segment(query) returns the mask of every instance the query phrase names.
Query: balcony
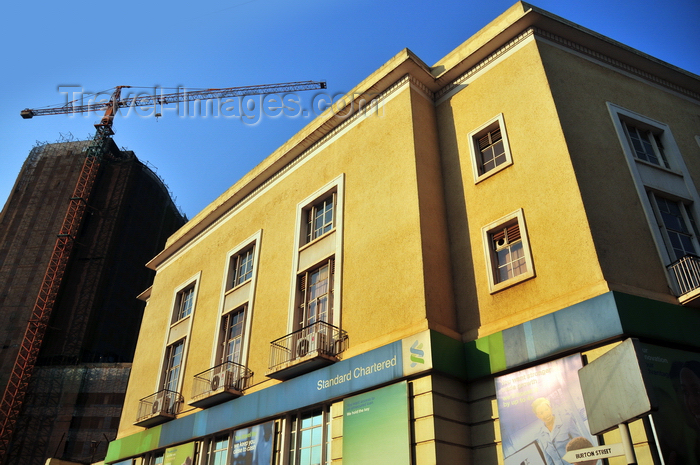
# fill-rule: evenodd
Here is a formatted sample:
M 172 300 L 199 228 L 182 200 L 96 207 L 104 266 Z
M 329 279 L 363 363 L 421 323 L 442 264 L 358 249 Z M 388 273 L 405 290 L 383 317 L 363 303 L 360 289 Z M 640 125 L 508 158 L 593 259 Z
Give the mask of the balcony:
M 206 371 L 195 375 L 193 384 L 192 395 L 192 401 L 188 403 L 195 407 L 204 408 L 224 402 L 242 395 L 244 390 L 248 387 L 253 376 L 253 372 L 244 366 L 233 362 L 225 362 Z
M 161 390 L 156 393 L 144 398 L 140 400 L 137 415 L 137 419 L 134 425 L 148 428 L 168 421 L 174 419 L 179 410 L 179 406 L 183 403 L 183 399 L 179 392 L 167 390 Z
M 339 356 L 348 346 L 348 337 L 346 332 L 326 322 L 320 321 L 273 341 L 271 345 L 269 368 L 266 375 L 272 378 L 280 380 L 286 380 L 294 377 L 334 363 L 340 360 Z
M 676 284 L 675 292 L 679 299 L 679 302 L 683 305 L 695 307 L 700 307 L 700 257 L 694 255 L 688 254 L 667 267 Z

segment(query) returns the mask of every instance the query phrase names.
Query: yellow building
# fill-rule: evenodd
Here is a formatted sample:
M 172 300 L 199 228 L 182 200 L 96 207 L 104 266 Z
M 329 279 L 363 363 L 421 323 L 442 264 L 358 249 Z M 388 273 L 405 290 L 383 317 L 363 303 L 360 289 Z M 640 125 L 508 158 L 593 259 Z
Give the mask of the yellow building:
M 629 337 L 642 341 L 657 412 L 630 423 L 638 464 L 657 464 L 662 456 L 699 464 L 700 422 L 685 384 L 699 378 L 700 350 L 698 303 L 700 237 L 694 218 L 700 219 L 700 78 L 525 3 L 516 4 L 432 67 L 404 49 L 346 95 L 346 107 L 326 111 L 178 231 L 148 266 L 157 271 L 153 286 L 141 296 L 147 303 L 117 440 L 111 442 L 106 462 L 114 464 L 380 464 L 540 464 L 560 463 L 569 440 L 582 437 L 591 445 L 620 443 L 618 433 L 590 434 L 590 401 L 578 384 L 578 370 Z M 609 463 L 628 463 L 618 456 Z

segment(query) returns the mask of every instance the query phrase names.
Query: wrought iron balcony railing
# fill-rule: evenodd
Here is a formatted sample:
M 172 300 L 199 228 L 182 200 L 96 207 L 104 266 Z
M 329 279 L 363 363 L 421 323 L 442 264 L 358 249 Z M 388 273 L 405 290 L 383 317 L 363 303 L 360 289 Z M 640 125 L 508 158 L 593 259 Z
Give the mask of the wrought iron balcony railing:
M 225 362 L 201 373 L 195 375 L 193 384 L 191 404 L 195 404 L 200 401 L 220 393 L 225 393 L 235 396 L 241 395 L 242 391 L 246 389 L 249 385 L 253 375 L 252 371 L 246 367 L 240 364 L 232 362 Z
M 678 295 L 676 296 L 680 297 L 693 291 L 700 288 L 700 257 L 694 255 L 688 254 L 667 267 L 671 274 L 673 276 L 678 287 L 676 291 Z
M 320 321 L 271 342 L 271 347 L 268 373 L 282 369 L 295 362 L 301 362 L 310 359 L 320 357 L 331 359 L 335 358 L 347 348 L 348 337 L 347 332 L 328 323 Z
M 144 398 L 139 401 L 136 424 L 138 426 L 150 426 L 164 422 L 175 417 L 179 410 L 179 408 L 183 401 L 182 395 L 177 392 L 164 389 Z

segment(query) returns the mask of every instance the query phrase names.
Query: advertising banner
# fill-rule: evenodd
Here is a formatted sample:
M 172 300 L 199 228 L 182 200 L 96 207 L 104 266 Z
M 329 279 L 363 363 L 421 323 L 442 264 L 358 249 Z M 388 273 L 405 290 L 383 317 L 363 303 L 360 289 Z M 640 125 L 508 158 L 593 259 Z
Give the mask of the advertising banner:
M 645 344 L 641 344 L 644 361 L 647 369 L 647 382 L 652 388 L 658 404 L 658 411 L 651 414 L 663 458 L 666 464 L 700 465 L 700 354 Z
M 164 465 L 193 465 L 195 446 L 194 442 L 188 443 L 166 449 L 164 456 Z
M 274 421 L 269 422 L 234 431 L 233 445 L 231 451 L 231 465 L 269 465 L 272 463 L 273 445 Z
M 582 367 L 582 359 L 578 354 L 496 378 L 496 388 L 505 465 L 570 465 L 562 458 L 568 450 L 582 449 L 598 445 L 597 440 L 590 434 L 577 371 Z M 599 460 L 592 460 L 585 465 L 595 465 Z
M 404 465 L 410 463 L 410 444 L 408 390 L 407 382 L 403 381 L 399 383 L 359 395 L 347 398 L 343 402 L 344 407 L 343 430 L 343 465 L 365 465 L 375 463 L 381 458 L 381 465 Z

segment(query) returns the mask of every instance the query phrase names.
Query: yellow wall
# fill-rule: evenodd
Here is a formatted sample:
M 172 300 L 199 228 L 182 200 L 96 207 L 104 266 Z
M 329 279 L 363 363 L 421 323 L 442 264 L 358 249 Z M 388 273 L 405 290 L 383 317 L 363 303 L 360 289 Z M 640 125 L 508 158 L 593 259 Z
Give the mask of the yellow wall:
M 138 400 L 156 392 L 166 331 L 171 317 L 175 290 L 195 274 L 201 272 L 182 392 L 186 403 L 190 399 L 193 375 L 211 368 L 213 343 L 217 336 L 218 317 L 227 252 L 262 228 L 262 237 L 257 249 L 259 259 L 247 366 L 255 372 L 253 381 L 258 389 L 276 382 L 266 378 L 271 341 L 288 334 L 287 317 L 290 304 L 290 283 L 293 279 L 294 237 L 297 204 L 340 175 L 345 174 L 343 237 L 342 266 L 342 327 L 349 335 L 351 347 L 347 356 L 427 328 L 426 314 L 430 308 L 438 323 L 455 330 L 449 286 L 426 288 L 424 275 L 450 282 L 444 211 L 439 208 L 440 199 L 419 200 L 419 195 L 435 195 L 442 191 L 435 129 L 414 134 L 415 127 L 427 124 L 422 116 L 413 114 L 414 109 L 426 110 L 430 104 L 406 83 L 388 96 L 382 112 L 352 122 L 349 130 L 336 135 L 332 141 L 297 168 L 281 177 L 268 189 L 243 206 L 217 227 L 212 228 L 174 257 L 159 266 L 145 314 L 119 433 L 120 437 L 142 429 L 131 425 L 136 420 Z M 430 237 L 421 237 L 421 230 Z
M 475 339 L 557 310 L 600 293 L 605 289 L 572 166 L 536 43 L 531 41 L 479 75 L 453 96 L 439 105 L 437 110 L 443 156 L 455 278 L 455 291 L 461 331 L 466 339 Z M 537 277 L 492 294 L 489 290 L 481 228 L 522 207 Z M 503 113 L 514 164 L 475 185 L 467 134 L 499 114 Z
M 700 148 L 695 140 L 700 120 L 698 105 L 664 90 L 546 44 L 539 45 L 571 155 L 599 258 L 607 281 L 616 289 L 677 303 L 668 291 L 663 266 L 653 241 L 649 224 L 646 219 L 606 103 L 610 102 L 668 125 L 671 130 L 696 186 L 700 178 Z

